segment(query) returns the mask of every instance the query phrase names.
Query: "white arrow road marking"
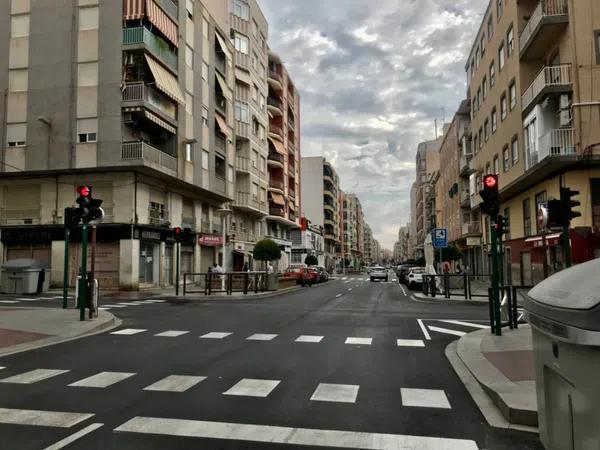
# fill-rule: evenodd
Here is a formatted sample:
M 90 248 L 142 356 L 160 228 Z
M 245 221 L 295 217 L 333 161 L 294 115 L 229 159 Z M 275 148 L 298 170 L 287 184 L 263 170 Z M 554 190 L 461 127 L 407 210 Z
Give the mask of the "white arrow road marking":
M 460 331 L 448 329 L 432 326 L 428 326 L 429 330 L 431 331 L 448 334 L 458 336 L 463 336 L 467 333 Z
M 487 325 L 475 324 L 467 322 L 456 320 L 439 320 L 442 322 L 446 323 L 459 325 L 476 328 L 485 329 L 489 328 Z

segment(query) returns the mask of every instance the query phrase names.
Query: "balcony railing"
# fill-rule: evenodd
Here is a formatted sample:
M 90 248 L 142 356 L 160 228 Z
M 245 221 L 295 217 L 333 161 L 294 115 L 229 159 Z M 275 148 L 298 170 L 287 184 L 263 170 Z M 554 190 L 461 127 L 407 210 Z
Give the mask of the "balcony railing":
M 225 178 L 222 177 L 217 175 L 214 179 L 214 189 L 219 192 L 223 193 L 226 192 L 226 182 Z
M 154 0 L 161 8 L 176 20 L 178 20 L 178 5 L 176 4 L 171 0 Z
M 146 102 L 151 106 L 173 120 L 177 120 L 177 105 L 168 99 L 152 86 L 146 85 L 142 82 L 136 82 L 134 83 L 127 83 L 122 92 L 122 98 L 123 102 Z
M 269 127 L 269 133 L 271 133 L 277 135 L 282 139 L 283 139 L 283 129 L 279 126 L 270 124 Z
M 149 224 L 157 226 L 164 226 L 169 224 L 169 215 L 167 210 L 163 208 L 158 208 L 153 206 L 149 206 Z
M 267 99 L 267 105 L 278 109 L 281 111 L 283 110 L 283 106 L 281 101 L 279 99 L 269 96 Z
M 123 28 L 123 45 L 131 45 L 144 44 L 148 50 L 160 60 L 176 72 L 178 67 L 178 58 L 176 53 L 172 51 L 167 41 L 155 35 L 150 31 L 144 27 L 137 27 L 133 28 Z
M 174 157 L 144 142 L 122 142 L 122 153 L 121 160 L 132 161 L 138 160 L 151 165 L 155 165 L 172 172 L 177 173 L 177 159 Z
M 4 209 L 0 208 L 0 225 L 36 225 L 41 223 L 41 219 L 40 208 L 18 209 Z
M 282 180 L 270 179 L 269 182 L 269 188 L 277 189 L 283 191 L 285 188 L 284 181 Z
M 261 204 L 258 197 L 246 192 L 236 192 L 236 206 L 252 208 L 257 209 L 261 209 Z
M 472 159 L 472 155 L 461 155 L 459 163 L 460 171 L 461 175 L 463 173 L 470 173 L 471 171 L 471 165 L 470 163 Z
M 470 194 L 468 189 L 464 189 L 460 191 L 460 201 L 461 205 L 465 204 L 466 202 L 469 206 L 470 204 Z
M 552 130 L 542 136 L 538 141 L 539 147 L 536 151 L 529 154 L 528 169 L 532 167 L 548 157 L 571 155 L 576 154 L 574 131 L 573 127 L 566 129 L 558 129 Z
M 572 86 L 571 69 L 571 64 L 562 64 L 564 65 L 551 66 L 547 66 L 543 68 L 522 96 L 522 108 L 524 112 L 540 95 L 545 89 L 567 89 Z
M 282 79 L 281 75 L 276 72 L 277 71 L 270 70 L 268 72 L 268 78 L 274 80 L 281 85 L 283 80 Z
M 268 161 L 276 162 L 282 164 L 284 164 L 284 156 L 278 153 L 274 152 L 269 152 L 268 159 Z
M 530 17 L 519 37 L 519 44 L 521 54 L 530 44 L 538 32 L 543 21 L 547 19 L 555 19 L 562 16 L 568 18 L 568 0 L 540 0 L 536 8 Z
M 285 211 L 283 207 L 275 206 L 271 205 L 269 209 L 269 212 L 271 216 L 285 217 Z

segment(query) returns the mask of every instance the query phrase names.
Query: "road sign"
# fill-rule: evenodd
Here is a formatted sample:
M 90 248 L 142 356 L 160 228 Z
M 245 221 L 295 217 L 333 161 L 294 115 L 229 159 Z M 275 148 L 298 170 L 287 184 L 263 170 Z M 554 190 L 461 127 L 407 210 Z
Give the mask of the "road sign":
M 448 232 L 446 228 L 437 228 L 433 230 L 433 246 L 438 249 L 441 248 L 447 248 L 448 246 Z

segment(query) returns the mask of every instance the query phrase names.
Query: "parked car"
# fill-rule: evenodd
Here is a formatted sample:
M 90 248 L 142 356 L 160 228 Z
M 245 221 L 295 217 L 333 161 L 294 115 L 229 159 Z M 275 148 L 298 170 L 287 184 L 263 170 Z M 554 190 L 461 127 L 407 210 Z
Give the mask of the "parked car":
M 379 266 L 377 267 L 373 267 L 370 273 L 370 281 L 372 282 L 377 279 L 381 280 L 385 280 L 387 283 L 389 280 L 389 276 L 388 271 L 383 267 Z
M 397 271 L 397 275 L 400 283 L 404 284 L 408 284 L 408 275 L 410 271 L 414 266 L 413 266 L 409 264 L 406 264 L 399 266 Z
M 329 280 L 329 274 L 326 269 L 322 266 L 314 266 L 316 267 L 311 267 L 317 270 L 319 274 L 319 283 L 326 282 Z
M 293 278 L 297 280 L 297 281 L 301 280 L 303 271 L 305 268 L 301 266 L 297 266 L 293 267 L 289 267 L 284 271 L 283 276 L 285 278 Z
M 410 290 L 411 289 L 417 286 L 421 286 L 423 282 L 423 276 L 425 273 L 425 268 L 421 267 L 414 267 L 410 269 L 407 278 L 407 284 Z
M 312 267 L 307 267 L 309 268 L 303 268 L 303 272 L 302 277 L 300 281 L 300 284 L 306 284 L 311 285 L 316 284 L 320 282 L 320 274 L 318 270 L 316 268 Z

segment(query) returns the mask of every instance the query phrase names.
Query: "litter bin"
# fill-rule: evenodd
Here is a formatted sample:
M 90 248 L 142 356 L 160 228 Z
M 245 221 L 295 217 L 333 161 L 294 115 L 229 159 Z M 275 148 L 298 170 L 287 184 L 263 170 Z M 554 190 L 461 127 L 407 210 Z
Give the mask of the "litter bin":
M 600 299 L 600 258 L 560 272 L 540 283 L 525 295 L 525 305 L 526 315 L 531 326 L 537 387 L 538 415 L 541 440 L 547 450 L 597 450 L 600 446 L 600 382 Z
M 16 259 L 7 261 L 2 267 L 1 282 L 1 289 L 3 294 L 37 294 L 47 291 L 49 287 L 49 271 L 46 263 L 32 259 Z

